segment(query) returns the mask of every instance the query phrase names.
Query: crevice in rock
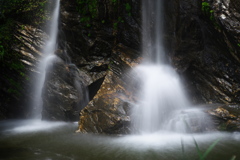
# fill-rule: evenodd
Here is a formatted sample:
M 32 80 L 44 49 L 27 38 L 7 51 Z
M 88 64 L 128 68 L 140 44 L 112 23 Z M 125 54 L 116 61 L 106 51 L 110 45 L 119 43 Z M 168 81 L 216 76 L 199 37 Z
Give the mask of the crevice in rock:
M 89 94 L 89 101 L 91 101 L 95 95 L 96 95 L 102 84 L 105 78 L 105 75 L 104 77 L 99 79 L 88 86 Z
M 92 72 L 97 72 L 106 71 L 108 69 L 108 65 L 106 64 L 99 66 L 95 66 L 89 71 Z

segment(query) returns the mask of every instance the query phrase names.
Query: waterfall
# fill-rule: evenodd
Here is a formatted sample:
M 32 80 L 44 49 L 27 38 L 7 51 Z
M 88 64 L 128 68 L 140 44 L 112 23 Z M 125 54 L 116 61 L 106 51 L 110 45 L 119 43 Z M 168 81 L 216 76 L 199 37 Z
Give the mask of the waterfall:
M 145 61 L 134 69 L 134 72 L 140 81 L 140 85 L 138 97 L 138 103 L 134 110 L 134 127 L 141 133 L 150 133 L 160 131 L 187 132 L 188 128 L 187 123 L 191 123 L 190 115 L 194 115 L 199 111 L 193 110 L 187 110 L 190 105 L 180 81 L 180 78 L 173 68 L 168 64 L 163 43 L 163 7 L 163 0 L 151 1 L 153 0 L 142 0 L 142 52 Z M 197 117 L 196 115 L 191 117 Z
M 144 58 L 146 59 L 145 63 L 151 63 L 160 64 L 165 63 L 166 57 L 165 59 L 164 48 L 162 44 L 163 36 L 162 31 L 163 33 L 163 27 L 162 12 L 163 8 L 162 7 L 162 0 L 153 1 L 149 0 L 142 0 L 142 51 L 145 56 Z
M 54 54 L 55 49 L 56 51 L 57 45 L 58 25 L 59 14 L 60 8 L 60 0 L 56 0 L 54 4 L 55 6 L 51 16 L 52 18 L 50 22 L 49 23 L 49 39 L 45 42 L 45 46 L 43 50 L 42 49 L 43 56 L 40 60 L 38 67 L 40 71 L 40 73 L 36 80 L 34 90 L 34 98 L 32 104 L 33 109 L 32 114 L 33 118 L 37 118 L 37 119 L 41 118 L 41 116 L 42 104 L 43 104 L 41 96 L 45 78 L 45 71 L 47 66 L 52 63 L 56 56 Z

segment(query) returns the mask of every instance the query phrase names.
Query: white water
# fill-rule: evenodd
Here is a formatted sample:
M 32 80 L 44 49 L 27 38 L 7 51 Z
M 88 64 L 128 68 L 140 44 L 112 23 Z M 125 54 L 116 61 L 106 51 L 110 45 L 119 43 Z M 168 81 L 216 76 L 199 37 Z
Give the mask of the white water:
M 150 1 L 152 0 L 142 0 L 142 51 L 145 56 L 145 62 L 157 64 L 164 64 L 166 59 L 165 56 L 163 42 L 163 31 L 162 4 L 162 0 Z
M 165 131 L 186 133 L 189 129 L 189 125 L 199 125 L 204 124 L 200 121 L 206 117 L 200 110 L 191 110 L 190 105 L 183 88 L 179 77 L 173 68 L 166 61 L 165 50 L 163 44 L 163 29 L 162 4 L 163 0 L 152 1 L 150 0 L 142 0 L 142 23 L 143 28 L 142 43 L 142 50 L 145 61 L 140 65 L 134 69 L 134 72 L 138 77 L 141 83 L 138 97 L 139 101 L 138 105 L 134 110 L 134 127 L 141 133 L 151 133 L 159 131 Z M 195 124 L 192 124 L 192 118 L 198 117 L 198 120 L 194 119 Z
M 139 76 L 142 82 L 141 89 L 138 96 L 141 102 L 139 104 L 135 112 L 137 116 L 136 119 L 136 125 L 139 130 L 144 133 L 152 132 L 168 128 L 168 126 L 163 125 L 167 123 L 175 116 L 175 118 L 178 111 L 185 109 L 190 105 L 183 91 L 179 78 L 175 72 L 170 66 L 164 65 L 140 65 L 135 69 Z M 177 129 L 175 126 L 175 129 L 179 130 L 183 127 L 178 125 Z
M 163 132 L 152 134 L 121 136 L 108 136 L 92 134 L 79 134 L 73 133 L 77 126 L 77 123 L 50 122 L 26 120 L 28 121 L 14 120 L 16 121 L 0 121 L 0 143 L 1 159 L 8 160 L 19 160 L 38 159 L 44 160 L 48 159 L 65 160 L 70 160 L 89 159 L 96 160 L 100 159 L 109 160 L 136 160 L 151 160 L 160 159 L 162 160 L 199 159 L 198 152 L 195 145 L 194 139 L 195 139 L 202 153 L 206 151 L 209 146 L 216 140 L 221 139 L 221 140 L 214 148 L 207 157 L 207 159 L 218 160 L 229 160 L 235 155 L 238 159 L 240 155 L 239 151 L 240 147 L 240 133 L 224 133 L 216 132 L 204 134 L 193 134 L 193 135 L 174 133 L 171 134 Z
M 30 133 L 35 132 L 46 131 L 53 130 L 53 129 L 61 127 L 67 124 L 68 123 L 62 122 L 54 122 L 50 123 L 47 121 L 42 121 L 37 119 L 35 120 L 19 120 L 17 124 L 18 124 L 18 126 L 11 128 L 8 129 L 3 132 L 18 134 L 19 133 Z M 17 123 L 13 121 L 15 124 Z
M 44 83 L 45 79 L 46 67 L 51 64 L 56 57 L 54 54 L 54 50 L 55 51 L 57 47 L 57 43 L 58 25 L 59 14 L 60 4 L 60 0 L 56 0 L 55 3 L 55 8 L 52 14 L 52 18 L 49 25 L 50 26 L 49 31 L 49 38 L 46 42 L 45 46 L 42 52 L 43 53 L 43 57 L 40 60 L 38 67 L 40 69 L 40 73 L 36 80 L 34 88 L 34 98 L 32 104 L 33 108 L 32 115 L 33 117 L 31 118 L 35 118 L 40 119 L 41 117 L 42 104 L 43 104 L 41 96 Z

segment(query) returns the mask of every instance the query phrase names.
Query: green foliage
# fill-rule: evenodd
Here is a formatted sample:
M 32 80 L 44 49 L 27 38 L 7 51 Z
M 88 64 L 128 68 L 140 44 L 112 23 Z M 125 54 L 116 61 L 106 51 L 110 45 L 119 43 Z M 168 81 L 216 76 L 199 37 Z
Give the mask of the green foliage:
M 10 69 L 16 70 L 19 70 L 24 69 L 24 66 L 21 62 L 17 61 L 15 62 L 10 63 L 10 67 L 9 65 Z
M 210 153 L 214 148 L 220 140 L 220 139 L 215 140 L 206 150 L 207 151 L 203 152 L 201 151 L 199 146 L 197 142 L 193 136 L 193 138 L 194 142 L 196 150 L 197 150 L 199 160 L 205 160 Z M 185 151 L 184 144 L 182 139 L 181 138 L 181 143 L 182 155 L 183 155 L 182 159 L 185 160 L 190 159 L 186 156 Z
M 240 47 L 240 43 L 236 44 Z
M 113 29 L 116 30 L 117 30 L 118 26 L 118 22 L 114 22 L 116 23 L 113 23 Z
M 116 4 L 117 0 L 112 0 L 112 3 Z
M 4 80 L 4 85 L 8 88 L 7 92 L 12 95 L 16 97 L 20 97 L 23 87 L 22 89 L 21 83 L 25 80 L 29 80 L 29 77 L 25 73 L 25 66 L 20 60 L 21 55 L 13 49 L 15 45 L 19 45 L 19 40 L 14 37 L 15 32 L 17 27 L 16 22 L 26 23 L 32 25 L 36 26 L 40 25 L 46 21 L 48 14 L 46 9 L 46 4 L 54 2 L 56 1 L 42 0 L 0 0 L 0 22 L 1 20 L 0 27 L 0 62 L 2 71 L 3 71 L 1 79 Z M 21 25 L 18 29 L 25 30 L 25 26 Z
M 47 0 L 37 0 L 39 1 L 33 0 L 0 0 L 0 19 L 2 20 L 6 19 L 10 17 L 16 20 L 28 22 L 31 21 L 33 25 L 38 25 L 42 23 L 46 20 L 46 12 L 45 8 L 47 3 Z
M 221 30 L 221 28 L 219 24 L 217 22 L 214 16 L 214 12 L 211 7 L 211 5 L 207 2 L 202 2 L 202 12 L 205 17 L 209 18 L 214 26 L 217 30 Z
M 116 30 L 117 30 L 119 22 L 120 23 L 124 23 L 124 21 L 122 17 L 118 17 L 117 21 L 113 23 L 113 29 Z
M 131 16 L 131 5 L 128 3 L 126 3 L 125 6 L 125 8 L 129 16 Z
M 91 23 L 92 19 L 96 19 L 98 15 L 98 9 L 97 11 L 98 1 L 96 0 L 76 0 L 77 4 L 77 8 L 79 13 L 80 13 L 81 19 L 80 17 L 80 22 L 82 22 L 86 24 L 86 27 L 91 27 Z
M 210 4 L 207 2 L 202 2 L 202 11 L 204 15 L 210 18 L 210 20 L 212 20 L 213 22 L 214 18 L 214 13 L 213 15 L 214 12 L 211 8 Z
M 13 79 L 8 77 L 4 77 L 8 82 L 9 87 L 7 91 L 8 93 L 13 94 L 17 96 L 20 96 L 20 90 L 22 90 L 22 88 L 19 82 L 15 82 L 17 81 Z
M 17 43 L 17 42 L 16 38 L 12 35 L 14 35 L 15 27 L 16 26 L 15 21 L 20 21 L 29 23 L 33 25 L 38 25 L 44 22 L 46 17 L 45 10 L 45 6 L 47 2 L 47 0 L 37 0 L 39 1 L 31 0 L 0 0 L 0 21 L 2 22 L 0 25 L 0 61 L 4 59 L 7 60 L 2 62 L 2 65 L 8 66 L 12 69 L 19 69 L 16 62 L 12 64 L 12 61 L 19 61 L 18 59 L 18 55 L 12 50 L 12 46 Z M 20 29 L 24 30 L 25 25 L 22 25 Z
M 204 11 L 205 13 L 205 11 L 209 12 L 210 6 L 211 5 L 207 2 L 202 2 L 202 11 Z
M 199 156 L 199 160 L 205 160 L 205 159 L 207 156 L 217 144 L 220 140 L 220 139 L 215 140 L 207 149 L 206 151 L 202 153 L 195 139 L 193 138 L 195 145 L 196 148 Z
M 131 7 L 129 3 L 126 3 L 125 6 L 126 11 L 129 12 L 131 11 Z
M 220 140 L 220 139 L 215 140 L 207 149 L 205 152 L 203 152 L 201 151 L 199 146 L 195 138 L 193 137 L 192 136 L 195 146 L 195 147 L 197 151 L 199 158 L 199 160 L 205 160 L 206 158 L 213 149 L 217 144 Z M 181 138 L 181 143 L 182 151 L 183 159 L 186 160 L 188 159 L 185 154 L 185 150 L 183 141 Z M 183 119 L 186 126 L 189 130 L 191 130 L 189 125 L 185 119 Z
M 7 53 L 10 52 L 11 48 L 14 43 L 14 42 L 13 38 L 14 40 L 13 33 L 14 23 L 12 19 L 9 19 L 4 21 L 5 23 L 1 25 L 0 26 L 0 61 L 3 60 L 4 57 L 9 56 Z

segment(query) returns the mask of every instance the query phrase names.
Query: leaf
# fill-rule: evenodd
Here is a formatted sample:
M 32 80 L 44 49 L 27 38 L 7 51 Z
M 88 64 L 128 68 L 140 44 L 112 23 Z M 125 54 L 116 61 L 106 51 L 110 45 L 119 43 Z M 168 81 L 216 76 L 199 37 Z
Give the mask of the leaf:
M 185 151 L 183 139 L 181 137 L 181 146 L 183 159 L 187 159 L 185 157 Z
M 236 156 L 235 155 L 229 160 L 236 160 Z
M 220 140 L 221 139 L 218 139 L 214 141 L 208 148 L 204 153 L 201 158 L 200 160 L 204 160 L 207 156 L 212 150 Z
M 195 145 L 196 148 L 199 156 L 201 160 L 202 160 L 202 154 L 198 145 L 194 137 L 193 138 Z

